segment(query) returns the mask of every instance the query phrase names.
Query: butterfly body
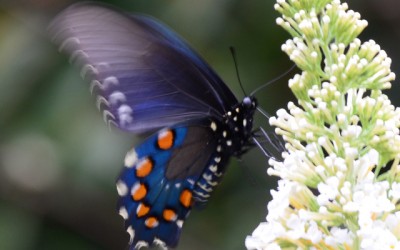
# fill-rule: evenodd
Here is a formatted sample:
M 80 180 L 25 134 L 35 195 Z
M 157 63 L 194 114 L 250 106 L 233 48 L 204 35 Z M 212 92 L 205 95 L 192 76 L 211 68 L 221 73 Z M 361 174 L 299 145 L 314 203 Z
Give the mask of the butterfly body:
M 73 5 L 58 16 L 50 27 L 50 31 L 56 43 L 71 55 L 71 60 L 77 62 L 82 68 L 82 75 L 91 81 L 91 89 L 97 96 L 97 102 L 106 122 L 126 131 L 137 133 L 158 131 L 138 146 L 130 150 L 125 157 L 124 167 L 117 181 L 118 199 L 118 211 L 125 221 L 125 227 L 130 236 L 130 247 L 134 249 L 155 244 L 170 247 L 177 246 L 182 226 L 193 206 L 206 202 L 221 179 L 231 156 L 240 156 L 249 148 L 252 135 L 253 117 L 257 104 L 255 97 L 246 97 L 239 103 L 232 92 L 214 72 L 184 41 L 168 28 L 151 18 L 138 15 L 129 15 L 105 6 L 91 3 Z

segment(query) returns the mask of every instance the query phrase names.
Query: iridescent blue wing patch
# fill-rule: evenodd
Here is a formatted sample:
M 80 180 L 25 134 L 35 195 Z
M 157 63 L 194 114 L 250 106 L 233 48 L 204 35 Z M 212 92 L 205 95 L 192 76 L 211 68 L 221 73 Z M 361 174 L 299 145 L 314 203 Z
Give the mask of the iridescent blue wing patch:
M 117 189 L 120 196 L 118 207 L 119 212 L 126 222 L 126 230 L 130 234 L 132 247 L 148 246 L 154 244 L 164 245 L 172 247 L 177 244 L 183 223 L 194 204 L 207 201 L 210 193 L 218 183 L 225 170 L 226 157 L 217 152 L 218 140 L 210 126 L 207 126 L 207 122 L 202 122 L 197 125 L 178 126 L 164 129 L 149 138 L 143 143 L 128 153 L 125 160 L 125 167 L 117 182 Z

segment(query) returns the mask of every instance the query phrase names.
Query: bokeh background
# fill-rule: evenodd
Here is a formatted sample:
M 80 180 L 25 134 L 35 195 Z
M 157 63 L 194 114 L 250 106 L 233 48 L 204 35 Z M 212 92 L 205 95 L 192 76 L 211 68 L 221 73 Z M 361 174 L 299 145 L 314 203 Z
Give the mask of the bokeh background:
M 131 134 L 108 130 L 94 104 L 94 97 L 88 92 L 88 84 L 81 79 L 77 68 L 68 64 L 66 56 L 58 53 L 56 48 L 47 37 L 46 28 L 51 19 L 61 10 L 73 2 L 68 0 L 0 0 L 0 250 L 65 249 L 126 249 L 128 237 L 123 228 L 123 222 L 115 210 L 117 196 L 115 188 L 115 181 L 121 169 L 125 153 L 142 139 Z M 116 0 L 106 1 L 127 11 L 145 13 L 162 20 L 184 37 L 204 57 L 241 99 L 243 95 L 238 84 L 232 58 L 228 49 L 231 45 L 236 48 L 240 74 L 245 88 L 248 92 L 280 75 L 293 65 L 279 48 L 289 36 L 275 24 L 277 14 L 273 9 L 274 0 L 202 0 L 198 1 L 176 0 Z M 276 179 L 266 176 L 267 158 L 256 148 L 239 160 L 232 160 L 228 172 L 206 208 L 201 211 L 193 211 L 185 225 L 178 249 L 207 250 L 244 249 L 244 238 L 265 218 L 270 189 L 276 187 Z M 375 39 L 393 60 L 392 70 L 398 74 L 400 65 L 400 3 L 396 0 L 356 0 L 348 2 L 351 8 L 361 13 L 363 18 L 368 20 L 369 26 L 362 36 L 362 40 Z M 271 114 L 293 99 L 287 86 L 287 80 L 297 71 L 292 71 L 257 94 L 261 106 Z M 393 89 L 387 92 L 395 105 L 399 105 L 399 87 L 395 81 Z M 268 128 L 266 118 L 258 117 L 258 125 Z

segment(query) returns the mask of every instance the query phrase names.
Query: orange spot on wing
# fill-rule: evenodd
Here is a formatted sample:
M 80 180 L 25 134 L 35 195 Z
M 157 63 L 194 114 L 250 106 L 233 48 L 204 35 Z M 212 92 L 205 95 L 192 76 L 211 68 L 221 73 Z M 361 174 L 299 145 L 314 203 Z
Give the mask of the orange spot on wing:
M 145 224 L 148 228 L 153 228 L 157 226 L 158 226 L 158 220 L 154 217 L 150 217 L 146 219 Z
M 174 140 L 174 134 L 172 130 L 167 130 L 159 133 L 157 143 L 159 148 L 165 150 L 169 149 L 173 146 Z
M 184 189 L 180 195 L 180 201 L 183 206 L 187 208 L 191 206 L 192 200 L 192 192 L 186 189 L 185 190 Z
M 150 207 L 145 205 L 146 204 L 140 203 L 138 207 L 137 206 L 137 211 L 136 211 L 138 219 L 139 218 L 145 216 L 150 211 Z
M 153 168 L 153 164 L 154 165 L 151 159 L 149 158 L 147 158 L 141 161 L 140 161 L 136 167 L 136 176 L 141 178 L 145 177 L 150 174 Z
M 171 209 L 165 209 L 163 212 L 163 218 L 167 221 L 172 221 L 176 220 L 177 216 L 177 214 Z
M 136 201 L 138 201 L 142 199 L 146 196 L 147 192 L 147 188 L 146 187 L 144 184 L 136 183 L 132 191 L 132 198 Z

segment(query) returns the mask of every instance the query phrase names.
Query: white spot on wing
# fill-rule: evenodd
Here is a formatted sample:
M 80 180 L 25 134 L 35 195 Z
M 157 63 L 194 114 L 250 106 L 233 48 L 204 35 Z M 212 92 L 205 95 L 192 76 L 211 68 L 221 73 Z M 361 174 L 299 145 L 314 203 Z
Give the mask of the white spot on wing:
M 126 114 L 132 114 L 132 112 L 133 112 L 131 107 L 125 104 L 123 105 L 121 105 L 118 109 L 118 113 L 119 115 Z
M 212 192 L 212 188 L 207 188 L 209 187 L 205 184 L 198 184 L 199 187 L 205 191 L 209 193 Z
M 155 238 L 153 242 L 154 244 L 160 247 L 165 250 L 167 249 L 166 244 L 165 242 L 158 238 Z
M 232 145 L 232 141 L 231 140 L 227 140 L 226 142 L 227 146 L 231 146 Z
M 208 182 L 209 185 L 214 186 L 218 185 L 218 182 L 217 181 L 213 182 L 209 181 L 211 182 Z
M 121 195 L 121 197 L 126 195 L 128 191 L 128 188 L 124 182 L 120 180 L 118 180 L 116 184 L 117 190 L 120 197 Z
M 109 107 L 109 103 L 108 102 L 104 97 L 100 96 L 97 97 L 96 105 L 99 110 L 101 110 L 101 106 L 102 102 L 104 104 L 108 107 Z
M 107 121 L 111 119 L 115 119 L 114 115 L 110 112 L 108 110 L 104 110 L 103 113 L 103 119 L 106 124 L 107 122 Z
M 132 116 L 128 114 L 123 114 L 119 116 L 119 119 L 122 126 L 124 126 L 131 123 L 133 120 Z
M 64 41 L 59 48 L 59 50 L 60 52 L 64 50 L 64 48 L 68 46 L 68 44 L 74 45 L 78 45 L 80 44 L 80 40 L 76 37 L 70 37 Z
M 85 78 L 87 73 L 90 72 L 96 75 L 99 73 L 97 69 L 92 65 L 88 64 L 85 64 L 82 69 L 81 72 L 81 77 L 84 79 Z
M 125 207 L 121 207 L 119 210 L 119 215 L 125 220 L 127 220 L 129 216 L 128 217 L 128 213 Z
M 97 80 L 93 80 L 90 85 L 90 92 L 92 95 L 95 87 L 96 87 L 100 89 L 103 89 L 103 87 L 99 81 Z
M 133 241 L 135 233 L 132 227 L 133 226 L 129 226 L 127 230 L 128 234 L 129 232 L 130 238 L 130 245 Z
M 97 80 L 93 80 L 91 83 L 90 88 L 91 94 L 93 91 L 95 86 L 96 87 L 97 87 L 101 89 L 101 90 L 105 90 L 111 86 L 112 85 L 118 85 L 119 83 L 118 79 L 116 77 L 112 76 L 106 78 L 101 82 Z M 92 68 L 95 70 L 93 73 L 98 74 L 99 71 L 96 66 L 96 68 Z M 92 65 L 88 65 L 86 66 L 90 66 Z
M 126 125 L 131 123 L 133 119 L 131 115 L 133 111 L 132 112 L 132 108 L 125 104 L 123 105 L 121 105 L 118 109 L 118 113 L 120 122 L 122 126 Z
M 218 165 L 211 165 L 210 167 L 209 165 L 209 170 L 212 172 L 216 172 L 218 167 L 216 166 Z
M 214 160 L 217 164 L 218 163 L 221 161 L 221 157 L 215 157 Z
M 118 91 L 114 91 L 114 92 L 110 94 L 108 99 L 110 104 L 112 105 L 116 105 L 120 102 L 123 103 L 121 102 L 126 102 L 126 97 L 122 92 Z
M 246 127 L 247 123 L 247 120 L 245 119 L 243 119 L 243 127 Z
M 210 127 L 211 127 L 212 130 L 215 131 L 217 130 L 217 124 L 214 122 L 212 122 Z
M 112 85 L 118 85 L 119 83 L 118 79 L 114 76 L 110 76 L 108 77 L 103 80 L 103 87 L 106 89 Z
M 135 249 L 141 249 L 142 247 L 146 247 L 146 249 L 149 245 L 149 243 L 144 241 L 138 241 L 136 245 L 135 244 Z
M 179 228 L 182 228 L 183 224 L 184 221 L 182 220 L 177 220 L 177 222 L 176 223 Z
M 195 194 L 201 197 L 206 198 L 206 199 L 210 197 L 211 196 L 207 193 L 204 193 L 200 192 L 197 190 L 198 191 L 193 191 Z
M 130 168 L 131 168 L 136 164 L 138 160 L 138 156 L 135 149 L 131 149 L 133 150 L 128 151 L 125 157 L 124 163 L 125 167 Z
M 212 177 L 212 175 L 211 174 L 207 174 L 205 173 L 201 176 L 207 181 L 211 181 Z
M 77 59 L 84 58 L 86 59 L 89 58 L 88 54 L 82 50 L 77 50 L 73 52 L 69 60 L 69 61 L 71 64 L 75 62 Z

